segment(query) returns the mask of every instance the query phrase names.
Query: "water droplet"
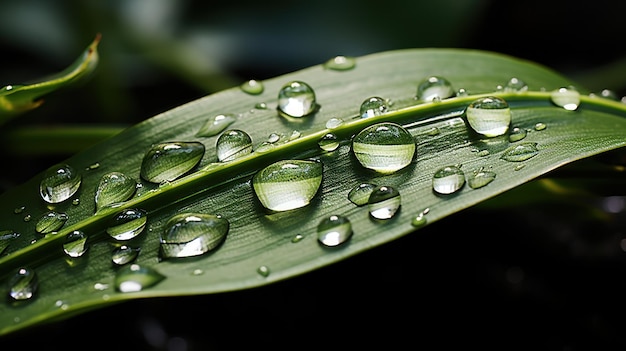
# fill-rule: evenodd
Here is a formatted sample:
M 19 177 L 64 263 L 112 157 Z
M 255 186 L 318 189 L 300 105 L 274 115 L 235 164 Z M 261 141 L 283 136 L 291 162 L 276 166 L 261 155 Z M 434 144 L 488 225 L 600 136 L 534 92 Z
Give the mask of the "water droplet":
M 113 263 L 120 266 L 133 262 L 138 256 L 141 250 L 139 247 L 134 247 L 123 245 L 118 247 L 113 250 L 111 258 Z
M 456 93 L 456 96 L 459 97 L 464 97 L 469 95 L 469 94 L 465 88 L 459 88 Z
M 496 177 L 496 173 L 491 171 L 487 171 L 480 168 L 470 173 L 467 178 L 467 182 L 469 187 L 473 189 L 477 189 L 485 186 L 493 181 Z
M 254 108 L 258 110 L 266 110 L 267 108 L 267 104 L 264 102 L 259 102 L 254 105 Z
M 434 173 L 432 182 L 432 186 L 434 191 L 440 194 L 451 194 L 461 189 L 465 182 L 465 175 L 459 166 L 447 166 L 439 169 Z
M 589 95 L 592 96 L 599 96 L 603 98 L 609 99 L 615 101 L 620 101 L 620 99 L 617 93 L 616 92 L 609 89 L 604 89 L 598 94 L 593 93 Z
M 325 123 L 326 128 L 331 129 L 332 129 L 336 128 L 340 126 L 345 122 L 341 119 L 337 118 L 331 118 Z
M 452 86 L 450 82 L 446 79 L 441 77 L 436 76 L 432 76 L 425 79 L 418 84 L 416 97 L 419 100 L 427 102 L 430 102 L 434 100 L 441 100 L 455 95 L 455 91 Z
M 216 143 L 216 149 L 218 160 L 222 162 L 232 161 L 240 157 L 250 154 L 252 151 L 252 141 L 250 136 L 244 131 L 233 129 L 235 130 L 229 130 L 220 135 Z
M 302 133 L 297 130 L 293 130 L 289 138 L 290 141 L 295 140 L 299 138 L 300 138 L 301 134 Z
M 278 110 L 286 115 L 285 116 L 299 118 L 312 114 L 317 108 L 315 92 L 309 85 L 301 81 L 293 81 L 284 85 L 279 92 L 278 97 Z
M 520 79 L 515 77 L 512 77 L 506 84 L 503 89 L 506 92 L 523 92 L 528 90 L 528 87 L 526 83 Z
M 478 151 L 477 155 L 480 157 L 484 157 L 489 155 L 490 154 L 489 150 L 486 149 Z
M 154 269 L 149 267 L 143 267 L 137 264 L 132 264 L 121 268 L 116 272 L 115 281 L 115 286 L 117 290 L 124 293 L 131 292 L 138 292 L 155 285 L 165 279 L 165 276 Z
M 540 131 L 546 129 L 546 124 L 542 123 L 543 122 L 539 122 L 535 124 L 534 128 L 536 131 Z
M 29 222 L 32 218 L 33 217 L 29 214 L 28 214 L 24 216 L 23 221 L 25 222 Z
M 508 161 L 515 162 L 519 162 L 524 161 L 538 154 L 537 143 L 533 142 L 528 142 L 512 146 L 506 149 L 501 157 L 501 159 Z
M 519 141 L 523 139 L 527 136 L 527 132 L 526 129 L 516 127 L 512 129 L 511 129 L 509 133 L 509 141 L 511 142 L 515 142 Z
M 358 206 L 362 206 L 367 204 L 370 196 L 373 191 L 377 186 L 377 185 L 369 183 L 362 183 L 350 190 L 348 194 L 348 199 L 353 203 Z
M 367 99 L 363 101 L 360 107 L 360 116 L 363 118 L 367 118 L 381 115 L 387 112 L 387 104 L 385 100 L 380 97 L 375 96 Z
M 210 137 L 218 134 L 224 130 L 229 126 L 237 120 L 233 114 L 220 114 L 209 119 L 196 134 L 196 136 L 201 137 Z
M 277 133 L 272 133 L 268 136 L 268 140 L 266 140 L 270 143 L 275 143 L 279 141 L 281 136 Z
M 344 71 L 352 69 L 356 66 L 356 59 L 352 57 L 339 55 L 326 61 L 323 66 L 328 69 L 340 71 Z
M 249 94 L 254 95 L 258 95 L 264 92 L 264 87 L 263 82 L 252 79 L 241 84 L 240 87 L 243 91 Z
M 196 256 L 201 255 L 213 250 L 221 244 L 225 239 L 229 229 L 230 224 L 227 220 L 218 215 L 195 213 L 184 213 L 173 216 L 167 223 L 164 232 L 160 240 L 161 246 L 161 253 L 164 258 L 176 258 Z
M 262 276 L 264 277 L 268 277 L 270 273 L 270 270 L 268 266 L 262 265 L 257 268 L 257 273 Z
M 398 211 L 401 205 L 401 197 L 399 191 L 390 186 L 377 186 L 372 192 L 368 200 L 368 207 L 370 215 L 374 218 L 384 220 L 392 218 Z
M 336 150 L 339 146 L 339 142 L 338 139 L 336 135 L 332 133 L 327 133 L 319 140 L 318 144 L 321 149 L 325 151 L 332 151 Z
M 514 171 L 518 171 L 524 168 L 525 166 L 525 164 L 519 164 L 521 165 L 517 165 L 514 169 Z
M 411 221 L 411 225 L 416 228 L 420 228 L 425 226 L 427 223 L 427 219 L 424 212 L 420 212 L 419 214 L 413 217 Z
M 387 122 L 375 124 L 364 129 L 353 138 L 352 146 L 352 150 L 360 163 L 365 167 L 381 173 L 392 173 L 401 169 L 409 165 L 412 161 L 416 148 L 415 142 L 411 134 L 404 128 L 398 124 Z
M 142 178 L 149 182 L 160 183 L 177 179 L 192 169 L 199 163 L 205 152 L 205 148 L 203 144 L 198 142 L 167 142 L 153 145 L 151 149 L 146 153 L 143 159 L 140 173 Z
M 59 213 L 54 211 L 49 211 L 40 218 L 36 224 L 35 230 L 41 234 L 46 234 L 57 231 L 64 225 L 68 218 L 67 214 L 63 213 Z
M 137 187 L 137 182 L 133 179 L 120 172 L 111 172 L 103 175 L 100 180 L 95 193 L 96 211 L 108 205 L 125 201 L 131 198 L 136 191 Z
M 12 230 L 4 230 L 0 231 L 0 253 L 1 255 L 4 251 L 9 245 L 11 241 L 20 236 L 20 234 Z
M 192 271 L 192 275 L 197 276 L 205 274 L 203 273 L 205 272 L 201 269 L 195 269 Z
M 346 242 L 353 234 L 351 223 L 348 218 L 340 215 L 332 215 L 319 222 L 317 229 L 317 233 L 319 242 L 326 246 L 332 247 L 340 245 Z
M 296 234 L 291 240 L 292 243 L 297 243 L 301 241 L 302 239 L 303 241 L 304 236 L 301 234 Z
M 97 282 L 99 283 L 95 283 L 93 287 L 95 290 L 102 291 L 108 289 L 109 285 L 105 283 L 103 283 Z
M 94 170 L 100 167 L 100 163 L 98 162 L 96 162 L 92 164 L 85 168 L 85 170 L 90 171 L 90 170 Z
M 74 206 L 78 206 L 80 203 L 80 198 L 76 198 L 72 200 L 72 205 Z
M 320 162 L 301 160 L 282 160 L 266 167 L 254 175 L 252 182 L 254 190 L 258 198 L 265 208 L 274 211 L 284 211 L 299 208 L 308 205 L 320 187 L 322 179 L 323 167 Z
M 18 269 L 16 273 L 10 278 L 9 283 L 9 296 L 13 299 L 17 301 L 21 301 L 31 299 L 35 294 L 38 288 L 38 279 L 37 275 L 35 271 L 27 267 L 23 267 Z
M 125 209 L 113 217 L 109 227 L 105 230 L 112 238 L 123 241 L 132 239 L 139 235 L 144 230 L 147 220 L 147 212 L 141 209 Z
M 437 127 L 432 127 L 426 131 L 426 135 L 431 136 L 435 136 L 440 134 L 441 133 L 439 128 Z
M 562 107 L 567 110 L 573 111 L 577 109 L 580 103 L 580 93 L 572 87 L 568 88 L 563 87 L 558 89 L 551 92 L 551 101 L 556 105 Z
M 488 137 L 492 137 L 502 135 L 508 130 L 511 120 L 511 112 L 507 102 L 501 98 L 497 97 L 485 97 L 476 100 L 469 104 L 465 112 L 467 120 L 471 128 L 478 133 Z
M 88 249 L 87 240 L 88 238 L 86 234 L 79 230 L 75 230 L 68 234 L 63 245 L 63 249 L 66 255 L 73 258 L 81 257 Z
M 82 177 L 69 165 L 65 164 L 66 165 L 57 165 L 48 169 L 45 173 L 43 178 L 40 183 L 40 194 L 43 200 L 49 203 L 59 203 L 65 201 L 76 193 L 80 186 Z
M 21 213 L 25 210 L 25 206 L 19 206 L 14 209 L 14 214 L 19 214 Z

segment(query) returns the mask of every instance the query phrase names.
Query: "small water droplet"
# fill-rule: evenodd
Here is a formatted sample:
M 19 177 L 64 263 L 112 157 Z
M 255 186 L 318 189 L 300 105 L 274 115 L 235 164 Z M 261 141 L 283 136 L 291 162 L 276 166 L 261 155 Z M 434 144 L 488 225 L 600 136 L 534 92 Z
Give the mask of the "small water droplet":
M 10 278 L 9 283 L 9 295 L 13 300 L 20 301 L 31 299 L 35 294 L 38 288 L 38 278 L 36 272 L 30 268 L 26 267 L 23 267 L 18 269 L 16 273 Z
M 235 115 L 231 114 L 221 114 L 213 117 L 208 120 L 196 134 L 196 136 L 201 137 L 210 137 L 218 134 L 224 130 L 229 126 L 236 121 Z
M 103 283 L 97 282 L 99 283 L 95 283 L 93 287 L 95 290 L 102 291 L 108 289 L 109 285 L 105 283 Z
M 469 104 L 465 112 L 467 120 L 471 128 L 478 133 L 488 137 L 492 137 L 502 135 L 507 131 L 511 122 L 511 112 L 508 103 L 501 98 L 492 96 L 478 99 Z
M 509 133 L 509 141 L 511 142 L 515 142 L 519 141 L 523 139 L 527 136 L 527 132 L 526 129 L 516 127 L 512 129 L 511 129 Z
M 283 160 L 272 164 L 264 168 L 254 175 L 252 182 L 254 190 L 258 198 L 265 208 L 274 211 L 284 211 L 299 208 L 307 205 L 317 192 L 321 184 L 323 167 L 320 162 L 301 160 Z
M 456 93 L 456 96 L 459 97 L 464 97 L 469 95 L 469 94 L 465 88 L 459 88 Z
M 205 148 L 203 144 L 198 142 L 166 142 L 153 145 L 143 158 L 140 173 L 142 178 L 149 182 L 158 183 L 175 180 L 194 168 L 199 163 L 205 152 Z
M 29 222 L 32 218 L 33 217 L 29 214 L 28 214 L 24 216 L 23 221 L 25 222 Z
M 446 78 L 436 76 L 432 76 L 425 79 L 418 84 L 417 91 L 417 99 L 422 101 L 429 102 L 436 100 L 440 101 L 440 100 L 448 98 L 455 95 L 455 92 L 450 82 Z
M 203 273 L 205 272 L 201 269 L 195 269 L 192 271 L 192 275 L 197 276 L 205 274 Z
M 270 270 L 268 266 L 262 265 L 257 268 L 257 273 L 263 277 L 268 277 L 270 273 Z
M 98 162 L 96 162 L 92 164 L 85 168 L 85 170 L 90 171 L 90 170 L 94 170 L 100 167 L 100 163 Z
M 335 70 L 340 71 L 344 71 L 353 69 L 356 65 L 356 59 L 352 57 L 339 55 L 326 61 L 323 66 L 327 69 Z
M 496 173 L 491 171 L 487 171 L 481 168 L 480 168 L 468 174 L 467 180 L 468 186 L 473 189 L 477 189 L 485 186 L 493 181 L 496 177 Z
M 580 93 L 575 89 L 571 87 L 569 88 L 562 87 L 551 92 L 551 101 L 556 105 L 562 107 L 567 110 L 572 111 L 576 110 L 580 103 Z
M 489 155 L 490 154 L 489 150 L 485 149 L 483 150 L 481 150 L 476 154 L 480 157 L 484 157 Z
M 74 206 L 78 206 L 80 203 L 80 198 L 76 198 L 72 200 L 72 205 Z
M 121 245 L 113 250 L 112 254 L 111 259 L 113 263 L 119 266 L 127 264 L 133 262 L 138 256 L 141 250 L 139 247 L 133 247 L 125 245 Z
M 63 245 L 63 249 L 66 255 L 73 258 L 81 257 L 88 249 L 87 241 L 88 237 L 85 233 L 79 230 L 74 230 L 66 236 L 65 242 Z
M 262 82 L 257 80 L 252 79 L 245 82 L 240 85 L 241 90 L 249 94 L 254 95 L 258 95 L 264 92 L 264 86 Z
M 301 241 L 304 237 L 302 234 L 296 234 L 291 240 L 292 243 L 297 243 Z
M 615 101 L 620 101 L 620 99 L 618 95 L 615 91 L 608 89 L 604 89 L 598 94 L 593 93 L 589 95 L 592 96 L 599 96 L 603 98 L 608 99 Z
M 270 143 L 275 143 L 279 141 L 281 137 L 278 133 L 272 133 L 268 136 L 268 140 L 266 140 Z
M 326 246 L 332 247 L 340 245 L 346 242 L 353 235 L 351 223 L 347 217 L 339 215 L 332 215 L 322 220 L 318 225 L 317 232 L 319 242 Z
M 546 129 L 547 125 L 541 122 L 539 122 L 535 124 L 534 128 L 536 131 L 540 131 Z
M 361 118 L 367 118 L 381 115 L 387 112 L 388 107 L 386 101 L 380 97 L 375 96 L 367 99 L 363 101 L 360 107 L 360 114 Z
M 64 165 L 57 165 L 48 169 L 44 174 L 44 178 L 40 181 L 40 194 L 43 200 L 49 203 L 59 203 L 65 201 L 76 193 L 80 186 L 82 178 L 71 166 L 66 164 Z
M 331 118 L 325 123 L 326 128 L 331 129 L 337 128 L 337 127 L 341 126 L 344 122 L 342 119 L 338 118 Z
M 271 143 L 267 141 L 265 141 L 256 147 L 255 153 L 265 153 L 270 151 L 274 149 L 277 146 L 273 143 Z
M 19 214 L 21 213 L 25 210 L 25 206 L 19 206 L 14 209 L 14 214 Z
M 418 215 L 414 216 L 411 220 L 411 224 L 413 227 L 418 228 L 424 227 L 427 223 L 427 218 L 425 217 L 425 213 L 421 212 Z
M 434 173 L 432 181 L 432 186 L 434 191 L 440 194 L 451 194 L 461 189 L 465 183 L 465 175 L 459 166 L 447 166 L 439 169 Z
M 416 148 L 416 144 L 411 134 L 404 128 L 398 124 L 387 122 L 375 124 L 364 129 L 353 138 L 352 145 L 352 149 L 358 161 L 366 168 L 374 170 L 381 173 L 393 173 L 409 165 L 412 161 Z
M 321 149 L 325 151 L 332 151 L 336 150 L 339 146 L 339 142 L 338 139 L 336 135 L 332 133 L 327 133 L 319 140 L 318 144 Z
M 512 77 L 506 84 L 503 89 L 506 92 L 523 92 L 528 90 L 528 87 L 526 83 L 522 80 L 518 78 L 514 77 Z
M 220 135 L 216 143 L 216 149 L 218 160 L 224 162 L 232 161 L 238 158 L 248 155 L 252 152 L 252 140 L 248 133 L 236 129 L 229 130 Z
M 217 248 L 225 239 L 229 229 L 230 224 L 227 220 L 218 215 L 195 213 L 183 213 L 174 216 L 167 222 L 164 232 L 161 237 L 160 242 L 161 253 L 163 258 L 176 258 L 196 256 L 204 254 Z
M 317 108 L 316 98 L 314 90 L 306 83 L 301 81 L 293 81 L 284 85 L 279 92 L 278 97 L 278 110 L 289 117 L 300 118 L 312 114 Z
M 514 171 L 518 171 L 524 168 L 525 166 L 525 164 L 519 164 L 521 165 L 517 165 L 514 169 Z
M 294 130 L 289 137 L 289 139 L 290 141 L 295 140 L 301 137 L 301 132 L 297 130 Z
M 264 102 L 259 102 L 254 105 L 254 108 L 258 110 L 266 110 L 268 108 L 266 103 Z
M 144 267 L 137 264 L 131 264 L 121 268 L 116 272 L 114 284 L 117 290 L 124 293 L 131 292 L 138 292 L 155 285 L 165 279 L 165 276 L 154 269 L 149 267 Z
M 64 225 L 68 218 L 67 214 L 53 211 L 49 211 L 40 218 L 36 224 L 35 230 L 41 234 L 46 234 L 57 231 Z
M 106 231 L 110 236 L 116 240 L 126 241 L 135 238 L 144 230 L 147 220 L 147 212 L 141 209 L 124 209 L 114 217 Z
M 125 201 L 131 198 L 135 193 L 137 189 L 137 182 L 130 177 L 120 172 L 111 172 L 103 175 L 100 180 L 95 193 L 96 210 L 98 210 L 108 205 L 109 205 Z
M 348 194 L 348 199 L 353 203 L 358 206 L 363 206 L 367 204 L 370 196 L 373 191 L 377 186 L 377 185 L 369 183 L 362 183 L 350 190 Z
M 435 136 L 440 134 L 440 129 L 437 127 L 432 127 L 426 131 L 426 135 L 431 136 Z
M 401 197 L 399 191 L 393 187 L 389 186 L 377 186 L 372 192 L 368 200 L 368 207 L 370 215 L 374 218 L 384 220 L 392 218 L 398 211 L 401 205 Z
M 527 142 L 521 144 L 515 145 L 508 148 L 502 153 L 501 159 L 508 161 L 515 162 L 519 162 L 524 161 L 533 157 L 538 154 L 537 143 L 533 142 Z
M 20 234 L 12 230 L 1 230 L 0 233 L 0 253 L 1 255 L 4 251 L 14 239 L 20 236 Z

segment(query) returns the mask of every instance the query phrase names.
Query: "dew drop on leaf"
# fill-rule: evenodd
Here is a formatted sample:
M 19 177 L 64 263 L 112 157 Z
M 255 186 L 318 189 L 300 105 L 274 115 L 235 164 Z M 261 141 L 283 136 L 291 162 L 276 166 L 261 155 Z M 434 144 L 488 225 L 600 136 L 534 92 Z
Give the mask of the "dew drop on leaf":
M 117 265 L 120 266 L 133 262 L 138 256 L 141 250 L 139 247 L 134 247 L 125 245 L 121 245 L 113 250 L 111 258 L 112 262 Z
M 577 109 L 580 103 L 580 93 L 575 89 L 571 87 L 569 88 L 562 87 L 551 92 L 551 100 L 555 105 L 563 108 L 570 111 L 573 111 Z
M 317 109 L 316 96 L 314 91 L 307 83 L 300 81 L 293 81 L 284 85 L 279 92 L 278 97 L 278 111 L 289 117 L 300 118 L 312 114 Z
M 387 112 L 388 107 L 386 101 L 380 97 L 375 96 L 367 99 L 363 101 L 360 107 L 360 114 L 361 118 L 367 118 L 381 115 Z
M 509 128 L 511 121 L 511 112 L 508 103 L 502 98 L 492 96 L 478 99 L 469 104 L 465 112 L 467 121 L 472 129 L 478 133 L 488 137 L 493 137 L 503 135 Z
M 340 71 L 344 71 L 353 69 L 356 65 L 356 59 L 348 56 L 339 55 L 326 61 L 323 65 L 324 68 L 332 70 Z
M 459 166 L 447 166 L 439 169 L 434 173 L 432 181 L 432 186 L 434 191 L 440 194 L 451 194 L 461 189 L 465 183 L 465 175 Z
M 54 211 L 49 211 L 40 217 L 36 224 L 35 230 L 41 234 L 47 234 L 59 230 L 65 223 L 68 219 L 67 214 Z
M 536 131 L 540 131 L 546 129 L 546 124 L 541 122 L 539 122 L 535 124 L 534 128 Z
M 123 293 L 132 292 L 138 292 L 155 285 L 165 279 L 165 276 L 154 269 L 149 267 L 144 267 L 137 264 L 132 264 L 120 268 L 116 273 L 114 283 L 116 290 Z
M 421 101 L 428 102 L 435 100 L 437 101 L 451 97 L 455 95 L 455 91 L 450 82 L 446 79 L 442 77 L 436 76 L 431 76 L 426 78 L 418 84 L 416 98 Z
M 221 114 L 213 117 L 208 120 L 199 130 L 196 134 L 196 136 L 201 137 L 209 137 L 214 136 L 218 134 L 224 130 L 229 126 L 236 121 L 235 115 L 231 114 Z
M 519 162 L 524 161 L 533 157 L 537 155 L 539 151 L 537 148 L 537 143 L 533 142 L 528 142 L 515 145 L 511 146 L 504 151 L 501 157 L 501 159 L 512 162 Z
M 194 168 L 199 163 L 205 152 L 205 148 L 203 144 L 198 142 L 166 142 L 153 145 L 143 158 L 140 173 L 142 178 L 149 182 L 160 183 L 175 180 Z
M 43 200 L 49 203 L 59 203 L 68 199 L 77 192 L 81 184 L 82 177 L 70 165 L 65 164 L 63 165 L 56 165 L 48 169 L 44 174 L 44 178 L 41 180 L 39 190 Z
M 182 213 L 174 216 L 168 220 L 164 232 L 161 236 L 160 243 L 161 254 L 163 258 L 176 258 L 198 256 L 214 250 L 224 241 L 228 233 L 230 224 L 227 220 L 218 215 L 198 213 Z
M 1 230 L 0 233 L 0 254 L 2 254 L 10 244 L 13 240 L 20 236 L 20 234 L 19 233 L 12 230 Z
M 262 265 L 257 268 L 257 273 L 263 277 L 268 277 L 270 274 L 270 270 L 268 266 Z
M 509 142 L 515 142 L 519 141 L 523 139 L 527 136 L 527 132 L 526 129 L 516 127 L 512 129 L 511 129 L 509 133 Z
M 28 300 L 32 298 L 35 294 L 38 288 L 38 278 L 36 273 L 33 269 L 26 267 L 20 267 L 17 271 L 9 280 L 9 296 L 14 300 L 19 301 Z
M 96 211 L 108 205 L 125 201 L 131 198 L 137 190 L 137 182 L 130 177 L 120 172 L 110 172 L 103 175 L 100 180 L 95 193 Z
M 353 203 L 358 206 L 363 206 L 367 204 L 370 196 L 372 192 L 377 186 L 377 185 L 370 183 L 361 183 L 349 191 L 348 195 L 348 199 Z
M 325 123 L 326 128 L 331 129 L 337 128 L 337 127 L 341 126 L 344 122 L 342 119 L 338 118 L 331 118 Z
M 473 189 L 477 189 L 485 186 L 490 183 L 497 177 L 495 172 L 479 169 L 470 173 L 467 177 L 467 182 L 469 187 Z
M 254 95 L 258 95 L 264 92 L 264 86 L 262 82 L 257 80 L 252 79 L 245 82 L 240 85 L 241 90 L 249 94 Z
M 240 157 L 248 155 L 252 152 L 252 140 L 248 133 L 236 129 L 226 131 L 220 135 L 216 142 L 216 151 L 219 162 L 223 162 L 232 161 Z
M 411 134 L 404 128 L 397 124 L 389 122 L 375 124 L 364 129 L 353 138 L 352 145 L 352 149 L 358 161 L 366 168 L 374 170 L 380 173 L 392 173 L 401 169 L 407 166 L 412 162 L 416 149 L 416 144 Z
M 401 205 L 401 197 L 399 191 L 393 187 L 389 186 L 377 186 L 372 192 L 368 200 L 368 208 L 371 216 L 376 219 L 386 220 L 392 218 L 398 211 Z
M 528 87 L 526 83 L 522 80 L 516 77 L 512 77 L 505 85 L 503 90 L 506 92 L 523 92 L 528 90 Z
M 318 241 L 325 246 L 332 247 L 340 245 L 349 240 L 353 233 L 351 223 L 347 217 L 339 215 L 331 215 L 320 222 L 317 227 L 317 233 Z
M 338 139 L 336 135 L 332 133 L 327 133 L 319 140 L 318 144 L 321 149 L 325 151 L 332 151 L 336 150 L 339 146 L 339 142 Z
M 321 184 L 323 167 L 320 162 L 301 160 L 281 160 L 266 167 L 255 174 L 252 180 L 252 184 L 255 192 L 262 205 L 266 208 L 273 211 L 284 211 L 299 208 L 308 205 L 318 190 Z
M 144 230 L 147 220 L 147 212 L 141 209 L 124 209 L 112 218 L 111 222 L 107 228 L 106 231 L 110 236 L 116 240 L 124 241 L 132 239 L 138 236 Z
M 73 258 L 81 257 L 88 249 L 87 241 L 88 237 L 85 233 L 79 230 L 74 230 L 66 236 L 65 241 L 63 245 L 63 249 L 66 255 Z
M 420 212 L 420 213 L 414 216 L 411 220 L 411 225 L 416 228 L 420 228 L 425 226 L 427 223 L 427 219 L 424 213 L 422 212 Z

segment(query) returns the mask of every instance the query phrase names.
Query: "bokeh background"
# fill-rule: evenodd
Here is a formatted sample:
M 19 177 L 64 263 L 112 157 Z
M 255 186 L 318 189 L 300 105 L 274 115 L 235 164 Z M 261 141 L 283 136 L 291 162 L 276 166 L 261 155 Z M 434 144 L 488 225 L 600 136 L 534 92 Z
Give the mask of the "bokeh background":
M 624 233 L 624 189 L 598 193 L 590 205 L 606 214 L 604 221 L 576 215 L 582 209 L 558 203 L 532 203 L 500 209 L 488 206 L 469 209 L 401 239 L 326 268 L 266 287 L 225 294 L 129 302 L 1 339 L 0 348 L 46 343 L 48 348 L 91 347 L 143 350 L 222 350 L 254 345 L 282 348 L 304 344 L 310 347 L 371 346 L 374 341 L 388 349 L 410 348 L 495 347 L 504 350 L 529 349 L 572 350 L 618 350 L 626 348 L 625 308 L 626 268 Z M 319 64 L 336 55 L 358 56 L 401 48 L 452 47 L 494 51 L 533 61 L 554 69 L 591 91 L 612 90 L 620 97 L 626 95 L 626 49 L 623 24 L 626 2 L 606 0 L 583 3 L 545 0 L 509 1 L 484 0 L 388 1 L 325 0 L 311 1 L 73 0 L 0 0 L 0 86 L 27 82 L 65 69 L 100 32 L 100 63 L 89 82 L 50 94 L 44 105 L 0 127 L 0 144 L 4 166 L 0 181 L 0 191 L 8 190 L 86 145 L 69 145 L 62 151 L 44 147 L 35 152 L 23 146 L 34 141 L 11 138 L 12 133 L 26 129 L 50 129 L 78 126 L 123 128 L 190 101 L 250 79 L 264 79 Z

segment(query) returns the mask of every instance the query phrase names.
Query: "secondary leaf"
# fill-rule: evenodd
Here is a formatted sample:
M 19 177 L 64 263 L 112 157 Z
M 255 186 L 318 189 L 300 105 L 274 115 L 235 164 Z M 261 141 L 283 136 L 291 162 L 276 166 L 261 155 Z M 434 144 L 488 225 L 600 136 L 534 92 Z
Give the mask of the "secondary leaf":
M 215 293 L 249 288 L 302 274 L 347 258 L 409 233 L 545 174 L 567 163 L 621 147 L 626 143 L 626 108 L 619 102 L 586 95 L 584 89 L 558 91 L 574 83 L 543 66 L 490 52 L 443 49 L 422 49 L 385 52 L 357 58 L 335 70 L 332 65 L 320 65 L 264 81 L 263 88 L 250 93 L 236 87 L 206 97 L 151 118 L 63 162 L 81 175 L 79 190 L 62 202 L 50 204 L 41 199 L 39 187 L 43 174 L 0 196 L 0 206 L 7 246 L 0 260 L 0 273 L 6 283 L 23 267 L 37 274 L 38 288 L 33 299 L 0 304 L 0 334 L 133 298 Z M 465 110 L 481 98 L 505 101 L 510 109 L 511 124 L 506 134 L 487 138 L 471 130 Z M 118 171 L 139 184 L 129 200 L 96 209 L 95 195 L 103 176 Z M 247 152 L 247 143 L 233 142 L 234 159 L 219 163 L 216 145 L 221 136 L 206 134 L 206 123 L 219 115 L 236 116 L 229 129 L 240 140 L 252 139 L 253 151 Z M 315 104 L 302 107 L 302 118 L 286 117 L 282 105 L 294 96 L 278 95 L 282 87 L 303 88 L 302 82 L 313 89 Z M 357 139 L 367 157 L 365 162 L 354 154 L 353 137 L 366 128 L 381 124 L 392 134 L 406 129 L 415 142 L 415 156 L 409 143 L 395 143 L 393 138 L 366 135 Z M 388 210 L 384 216 L 371 216 L 367 206 L 359 206 L 348 198 L 352 191 L 363 183 L 379 186 L 377 209 Z M 453 85 L 451 98 L 417 100 L 418 87 L 427 77 L 442 77 Z M 87 236 L 88 251 L 80 257 L 70 257 L 63 252 L 68 236 L 80 240 L 77 230 Z M 460 189 L 446 195 L 433 191 L 433 179 L 443 169 Z M 62 228 L 43 235 L 36 232 L 38 219 L 61 213 Z M 277 201 L 292 210 L 269 211 L 260 203 L 283 196 L 286 189 L 304 189 L 300 196 Z M 168 175 L 160 185 L 142 178 L 142 162 L 145 158 L 156 164 L 150 175 Z M 328 226 L 338 225 L 334 240 L 346 242 L 326 247 L 317 240 L 320 225 L 327 243 Z M 171 181 L 171 168 L 190 171 Z M 362 163 L 377 162 L 383 167 L 377 171 L 363 167 Z M 260 170 L 264 196 L 255 195 Z M 126 253 L 132 256 L 120 266 L 112 262 Z M 166 154 L 170 167 L 161 168 L 157 159 Z M 202 238 L 188 247 L 182 237 Z M 114 240 L 111 235 L 135 238 L 124 242 Z M 194 249 L 207 253 L 196 255 L 180 254 Z M 197 156 L 200 144 L 206 149 L 202 157 Z M 193 145 L 192 153 L 184 153 L 186 145 Z M 403 150 L 409 153 L 408 163 L 401 156 Z M 472 111 L 492 116 L 494 111 Z M 440 93 L 447 90 L 445 84 L 436 88 Z M 368 101 L 368 107 L 361 112 L 361 103 Z M 59 222 L 45 222 L 48 228 Z M 72 241 L 74 249 L 82 244 Z

